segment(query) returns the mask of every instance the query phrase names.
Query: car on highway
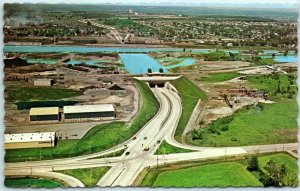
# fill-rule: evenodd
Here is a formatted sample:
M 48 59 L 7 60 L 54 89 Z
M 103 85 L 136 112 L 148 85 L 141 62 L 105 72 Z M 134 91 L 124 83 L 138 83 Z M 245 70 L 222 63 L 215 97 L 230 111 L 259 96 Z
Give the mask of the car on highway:
M 144 137 L 144 140 L 148 139 L 146 138 L 148 137 Z
M 162 141 L 158 140 L 157 143 L 158 144 Z
M 127 156 L 131 153 L 129 152 L 127 152 L 126 151 L 125 156 Z
M 133 137 L 132 140 L 136 140 L 136 137 Z
M 145 147 L 144 150 L 145 151 L 149 151 L 150 148 L 149 147 Z

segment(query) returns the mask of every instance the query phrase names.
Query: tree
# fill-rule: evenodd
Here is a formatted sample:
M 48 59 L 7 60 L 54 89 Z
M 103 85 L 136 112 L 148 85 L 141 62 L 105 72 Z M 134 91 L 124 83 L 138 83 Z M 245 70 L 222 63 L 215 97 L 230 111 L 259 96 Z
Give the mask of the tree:
M 159 68 L 159 72 L 161 73 L 165 73 L 164 72 L 163 68 Z
M 258 163 L 258 159 L 257 155 L 252 155 L 248 158 L 247 162 L 248 164 L 247 169 L 250 171 L 257 171 L 259 168 Z
M 87 25 L 90 26 L 91 24 L 91 22 L 89 21 L 87 21 Z
M 288 51 L 287 49 L 284 53 L 284 56 L 287 56 L 288 55 Z
M 287 174 L 287 170 L 285 164 L 280 165 L 282 166 L 276 164 L 273 160 L 270 160 L 266 165 L 264 168 L 266 170 L 269 177 L 272 180 L 273 186 L 278 187 L 286 186 L 285 185 L 285 179 Z
M 150 68 L 148 68 L 147 72 L 150 73 L 152 73 L 152 69 Z

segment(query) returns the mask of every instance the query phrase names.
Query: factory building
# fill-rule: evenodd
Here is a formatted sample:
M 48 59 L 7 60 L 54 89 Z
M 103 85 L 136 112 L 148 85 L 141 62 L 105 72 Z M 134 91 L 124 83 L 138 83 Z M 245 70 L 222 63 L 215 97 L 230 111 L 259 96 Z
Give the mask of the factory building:
M 83 105 L 69 106 L 65 106 L 63 107 L 64 117 L 64 121 L 82 121 L 97 120 L 114 119 L 116 114 L 115 111 L 114 106 L 111 104 L 102 104 L 98 105 Z
M 59 120 L 59 108 L 57 107 L 42 107 L 38 108 L 31 108 L 30 111 L 29 115 L 30 119 L 30 122 L 34 123 L 34 122 L 38 123 L 39 122 L 58 122 Z
M 53 80 L 51 79 L 37 79 L 35 80 L 34 81 L 34 86 L 52 86 L 53 84 Z
M 54 147 L 55 145 L 55 132 L 44 132 L 40 133 L 27 133 L 9 134 L 5 134 L 4 137 L 5 149 L 13 149 L 30 148 L 49 147 Z

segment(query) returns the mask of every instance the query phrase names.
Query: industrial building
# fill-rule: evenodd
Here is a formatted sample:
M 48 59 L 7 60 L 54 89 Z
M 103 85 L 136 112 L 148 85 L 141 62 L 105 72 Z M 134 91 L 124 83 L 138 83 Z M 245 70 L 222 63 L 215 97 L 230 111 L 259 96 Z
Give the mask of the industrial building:
M 52 86 L 53 84 L 53 80 L 51 79 L 37 79 L 35 80 L 34 81 L 34 86 Z
M 98 105 L 83 105 L 69 106 L 65 106 L 63 107 L 64 117 L 64 121 L 82 121 L 95 120 L 114 119 L 116 114 L 115 111 L 114 106 L 111 104 L 102 104 Z
M 44 132 L 40 133 L 27 133 L 9 134 L 5 134 L 4 137 L 5 149 L 13 149 L 30 148 L 49 147 L 54 147 L 55 145 L 55 132 Z
M 42 107 L 38 108 L 31 108 L 30 111 L 29 115 L 30 119 L 30 122 L 37 122 L 35 123 L 42 122 L 58 122 L 59 120 L 59 107 Z

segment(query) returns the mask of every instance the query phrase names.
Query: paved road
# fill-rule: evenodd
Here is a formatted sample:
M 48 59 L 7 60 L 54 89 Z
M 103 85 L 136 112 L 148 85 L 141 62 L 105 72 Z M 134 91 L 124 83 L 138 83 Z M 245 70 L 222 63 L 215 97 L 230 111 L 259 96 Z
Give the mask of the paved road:
M 182 109 L 180 97 L 175 92 L 162 88 L 151 89 L 159 101 L 161 106 L 157 114 L 135 135 L 137 139 L 128 141 L 106 151 L 93 154 L 70 158 L 44 161 L 36 161 L 13 163 L 6 163 L 5 170 L 5 175 L 12 175 L 36 173 L 45 173 L 60 170 L 98 167 L 103 166 L 111 166 L 111 168 L 96 185 L 101 186 L 130 186 L 137 177 L 140 172 L 146 167 L 179 161 L 216 158 L 218 157 L 242 155 L 257 152 L 270 152 L 294 150 L 298 147 L 298 143 L 286 144 L 266 145 L 238 147 L 229 147 L 217 148 L 192 146 L 179 143 L 174 139 L 174 135 Z M 153 155 L 163 140 L 166 140 L 168 143 L 177 147 L 194 150 L 194 152 L 163 155 Z M 125 153 L 121 157 L 103 158 L 94 158 L 122 149 L 127 146 Z M 71 185 L 78 183 L 77 187 L 80 181 L 73 180 L 68 180 L 64 179 Z M 130 152 L 129 156 L 125 156 L 126 152 Z M 144 152 L 145 147 L 150 149 Z M 60 175 L 58 179 L 63 179 Z

